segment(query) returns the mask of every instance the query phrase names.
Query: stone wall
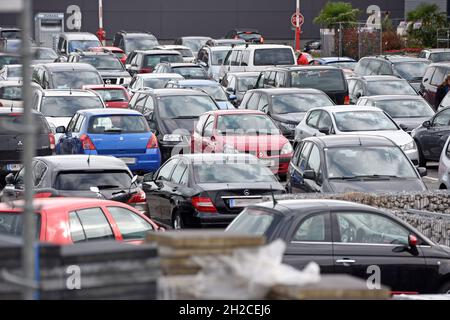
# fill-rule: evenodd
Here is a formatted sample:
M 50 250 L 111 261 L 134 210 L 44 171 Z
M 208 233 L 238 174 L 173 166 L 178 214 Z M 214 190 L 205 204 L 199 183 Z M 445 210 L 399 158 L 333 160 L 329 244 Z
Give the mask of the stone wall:
M 394 193 L 384 194 L 362 193 L 328 194 L 303 194 L 285 195 L 276 198 L 279 199 L 331 199 L 355 202 L 375 207 L 389 211 L 404 221 L 410 224 L 432 240 L 437 243 L 450 246 L 450 192 L 444 191 L 434 191 L 436 192 L 418 193 Z

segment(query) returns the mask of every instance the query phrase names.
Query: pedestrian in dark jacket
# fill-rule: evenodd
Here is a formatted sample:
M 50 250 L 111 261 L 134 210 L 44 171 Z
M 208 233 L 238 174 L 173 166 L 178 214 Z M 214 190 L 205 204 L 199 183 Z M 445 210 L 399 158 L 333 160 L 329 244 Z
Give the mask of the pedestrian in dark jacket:
M 439 85 L 437 89 L 435 98 L 435 102 L 434 107 L 435 105 L 435 110 L 437 110 L 440 104 L 450 89 L 450 75 L 447 75 L 444 81 L 441 85 Z

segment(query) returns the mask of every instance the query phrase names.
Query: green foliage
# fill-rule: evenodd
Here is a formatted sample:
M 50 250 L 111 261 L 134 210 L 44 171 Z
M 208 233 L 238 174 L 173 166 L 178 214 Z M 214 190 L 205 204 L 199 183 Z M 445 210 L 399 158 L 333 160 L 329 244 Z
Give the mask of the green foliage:
M 414 10 L 407 13 L 407 20 L 412 23 L 409 25 L 408 30 L 409 41 L 424 47 L 435 47 L 437 44 L 437 38 L 436 34 L 438 29 L 447 27 L 447 18 L 446 13 L 440 11 L 439 7 L 435 4 L 422 3 Z M 413 26 L 415 22 L 421 22 L 422 26 L 418 29 L 414 29 Z
M 353 8 L 352 3 L 340 2 L 328 2 L 323 8 L 320 12 L 318 16 L 314 19 L 314 23 L 318 24 L 322 24 L 330 28 L 336 27 L 336 23 L 341 22 L 345 22 L 349 23 L 356 22 L 361 10 Z

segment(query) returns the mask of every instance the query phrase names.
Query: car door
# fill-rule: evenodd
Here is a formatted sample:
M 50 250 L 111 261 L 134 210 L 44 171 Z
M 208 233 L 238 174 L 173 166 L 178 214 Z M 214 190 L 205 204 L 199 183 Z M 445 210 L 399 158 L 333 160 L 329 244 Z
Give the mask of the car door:
M 435 115 L 431 122 L 431 127 L 427 128 L 428 129 L 422 131 L 421 134 L 419 143 L 423 153 L 426 159 L 438 161 L 445 143 L 450 135 L 450 109 L 445 109 Z
M 131 243 L 139 243 L 145 240 L 147 233 L 155 230 L 152 224 L 134 212 L 128 209 L 118 206 L 108 206 L 106 208 L 108 212 L 112 219 L 111 225 L 113 225 L 113 229 L 117 229 L 118 233 L 119 233 L 118 240 L 120 240 Z
M 332 220 L 332 226 L 335 272 L 349 274 L 359 278 L 367 280 L 368 285 L 376 285 L 377 277 L 383 285 L 388 286 L 393 291 L 421 292 L 426 287 L 427 271 L 426 261 L 421 251 L 416 248 L 408 248 L 408 236 L 413 232 L 399 222 L 385 214 L 360 210 L 342 210 L 331 210 Z
M 434 95 L 431 95 L 430 91 L 431 83 L 436 67 L 428 67 L 422 79 L 422 81 L 420 87 L 420 95 L 422 95 L 426 101 L 430 103 L 433 107 L 435 103 Z
M 323 160 L 321 159 L 321 155 L 319 147 L 313 143 L 311 150 L 309 153 L 307 162 L 305 170 L 300 173 L 302 177 L 303 183 L 300 183 L 299 188 L 306 192 L 320 192 L 321 188 L 322 170 L 322 164 Z M 305 178 L 305 171 L 310 171 L 314 172 L 314 178 Z
M 74 243 L 98 240 L 117 240 L 118 234 L 115 234 L 103 210 L 99 207 L 93 207 L 91 208 L 85 208 L 76 210 L 69 212 L 69 228 L 72 241 Z
M 305 141 L 296 149 L 298 153 L 294 157 L 291 162 L 289 168 L 288 188 L 291 193 L 301 193 L 305 192 L 304 182 L 303 177 L 303 172 L 306 171 L 309 154 L 313 145 L 313 143 L 309 141 Z
M 446 68 L 441 67 L 437 67 L 434 72 L 430 82 L 426 87 L 426 97 L 424 96 L 429 103 L 433 106 L 435 106 L 436 94 L 438 86 L 442 84 L 448 72 Z
M 69 123 L 68 127 L 65 134 L 60 138 L 60 146 L 59 151 L 57 148 L 57 153 L 64 154 L 82 154 L 84 151 L 80 139 L 79 140 L 81 133 L 81 129 L 86 117 L 77 113 L 74 117 L 73 122 Z
M 216 138 L 214 134 L 214 129 L 215 117 L 214 115 L 210 115 L 206 120 L 204 125 L 202 129 L 202 135 L 201 133 L 202 141 L 201 140 L 202 147 L 202 152 L 207 153 L 217 152 L 216 147 L 216 142 L 217 144 Z
M 313 136 L 315 136 L 319 133 L 318 128 L 318 122 L 322 111 L 320 110 L 313 110 L 308 114 L 305 122 L 302 121 L 296 131 L 296 140 L 300 140 L 300 141 L 304 139 Z
M 302 270 L 309 262 L 316 262 L 320 267 L 320 272 L 326 274 L 334 272 L 334 267 L 331 228 L 331 217 L 329 211 L 321 211 L 323 210 L 297 216 L 293 221 L 285 239 L 287 246 L 283 258 L 283 262 L 296 268 Z

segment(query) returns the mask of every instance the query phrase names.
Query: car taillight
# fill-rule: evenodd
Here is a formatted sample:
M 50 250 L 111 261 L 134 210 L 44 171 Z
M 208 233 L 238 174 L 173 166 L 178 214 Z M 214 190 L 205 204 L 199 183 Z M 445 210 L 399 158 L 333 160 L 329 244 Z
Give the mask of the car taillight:
M 44 192 L 40 193 L 37 193 L 33 195 L 33 198 L 47 198 L 52 197 L 52 193 L 50 192 Z
M 158 148 L 158 142 L 155 134 L 152 134 L 147 144 L 146 148 L 149 149 L 154 149 Z
M 95 146 L 88 135 L 84 134 L 80 137 L 80 140 L 82 144 L 82 148 L 85 150 L 95 150 Z
M 128 201 L 129 204 L 140 203 L 146 202 L 146 196 L 145 192 L 141 190 L 132 196 Z
M 151 73 L 153 72 L 153 68 L 141 68 L 139 71 L 139 73 Z
M 55 148 L 55 143 L 56 145 L 55 138 L 55 137 L 53 133 L 49 133 L 49 137 L 50 147 L 53 151 Z
M 349 105 L 350 104 L 350 100 L 349 95 L 346 95 L 344 99 L 344 103 L 345 105 Z
M 217 210 L 214 205 L 211 199 L 207 197 L 193 197 L 192 200 L 192 204 L 196 210 L 197 209 L 199 212 L 216 213 L 217 213 Z

